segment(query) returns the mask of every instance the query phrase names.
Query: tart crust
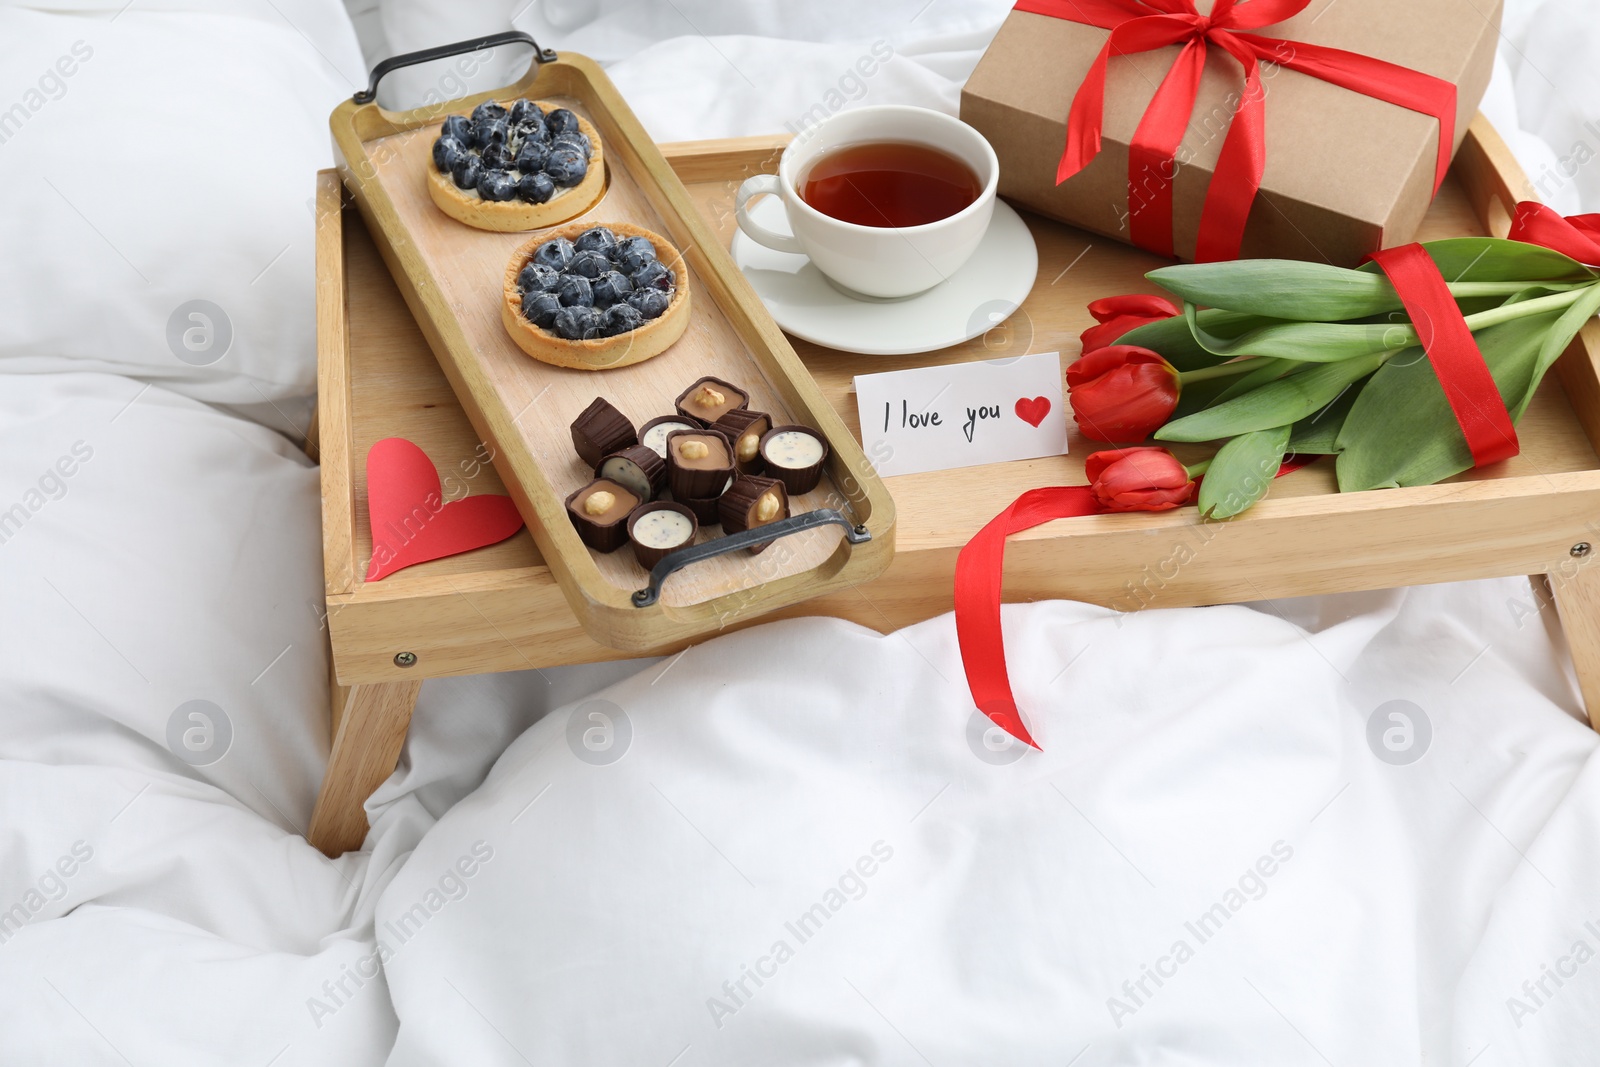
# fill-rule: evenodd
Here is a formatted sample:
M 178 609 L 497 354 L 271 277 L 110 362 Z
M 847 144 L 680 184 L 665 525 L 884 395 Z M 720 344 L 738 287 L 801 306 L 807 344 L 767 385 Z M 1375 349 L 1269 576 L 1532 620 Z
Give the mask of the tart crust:
M 586 175 L 578 185 L 558 188 L 557 194 L 543 204 L 533 204 L 517 199 L 506 201 L 485 201 L 474 191 L 459 190 L 450 175 L 440 172 L 429 157 L 426 161 L 426 179 L 431 199 L 445 214 L 469 226 L 495 232 L 519 232 L 557 224 L 585 212 L 599 200 L 605 188 L 605 164 L 603 143 L 595 127 L 583 116 L 577 115 L 580 129 L 591 141 L 591 154 Z M 534 101 L 545 111 L 563 106 L 555 101 Z
M 690 322 L 690 293 L 687 268 L 679 251 L 661 235 L 628 223 L 585 220 L 544 232 L 515 249 L 505 272 L 501 308 L 501 319 L 512 339 L 525 353 L 543 362 L 568 369 L 603 370 L 638 363 L 660 354 L 680 338 Z M 656 318 L 631 331 L 616 336 L 583 340 L 566 340 L 535 325 L 522 316 L 517 277 L 539 246 L 560 236 L 572 240 L 585 231 L 603 224 L 620 238 L 640 236 L 652 242 L 659 261 L 673 272 L 677 286 L 666 310 Z

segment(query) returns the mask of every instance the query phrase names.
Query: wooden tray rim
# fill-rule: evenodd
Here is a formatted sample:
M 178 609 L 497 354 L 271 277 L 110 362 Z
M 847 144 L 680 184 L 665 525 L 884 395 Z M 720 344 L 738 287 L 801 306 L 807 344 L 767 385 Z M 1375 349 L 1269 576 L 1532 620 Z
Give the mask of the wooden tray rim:
M 468 109 L 485 99 L 509 96 L 576 96 L 589 102 L 615 162 L 627 167 L 698 275 L 703 298 L 713 299 L 785 402 L 831 441 L 828 474 L 858 521 L 872 529 L 873 540 L 854 546 L 844 542 L 817 567 L 693 605 L 635 607 L 626 591 L 603 577 L 565 516 L 562 501 L 530 454 L 498 444 L 518 437 L 499 412 L 481 408 L 466 377 L 477 373 L 467 359 L 439 360 L 465 412 L 483 437 L 496 443 L 513 476 L 503 481 L 524 514 L 537 518 L 528 524 L 546 564 L 585 629 L 599 641 L 627 651 L 644 652 L 725 625 L 730 619 L 765 613 L 844 585 L 855 585 L 878 576 L 892 559 L 896 524 L 894 501 L 848 430 L 695 207 L 677 176 L 597 63 L 569 51 L 552 63 L 535 64 L 518 84 L 399 114 L 346 100 L 330 116 L 338 170 L 434 353 L 470 350 L 464 334 L 419 265 L 417 278 L 392 241 L 405 233 L 398 214 L 381 183 L 364 179 L 361 170 L 370 168 L 365 142 L 435 122 L 441 114 Z M 357 591 L 353 540 L 346 538 L 350 561 L 336 575 L 344 593 Z M 341 494 L 354 492 L 348 470 Z

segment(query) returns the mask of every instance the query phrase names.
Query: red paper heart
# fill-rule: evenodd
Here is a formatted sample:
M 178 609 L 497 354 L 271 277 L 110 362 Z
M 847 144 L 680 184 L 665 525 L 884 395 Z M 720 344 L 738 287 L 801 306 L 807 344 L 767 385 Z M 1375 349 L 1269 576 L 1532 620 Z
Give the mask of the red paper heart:
M 405 567 L 497 543 L 515 534 L 524 523 L 509 496 L 489 494 L 470 496 L 448 503 L 443 500 L 439 473 L 422 448 L 403 438 L 387 438 L 374 443 L 367 456 L 367 493 L 373 552 L 365 581 L 377 581 Z
M 1046 396 L 1039 396 L 1031 399 L 1025 398 L 1018 399 L 1015 404 L 1014 409 L 1017 416 L 1034 427 L 1038 427 L 1051 410 L 1051 401 Z

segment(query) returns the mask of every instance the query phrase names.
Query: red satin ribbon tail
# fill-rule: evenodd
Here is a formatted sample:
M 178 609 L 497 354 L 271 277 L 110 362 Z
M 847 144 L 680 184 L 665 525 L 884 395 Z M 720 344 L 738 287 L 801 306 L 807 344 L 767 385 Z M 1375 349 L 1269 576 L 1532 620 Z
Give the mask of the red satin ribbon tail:
M 1004 562 L 1007 537 L 1050 521 L 1103 512 L 1088 485 L 1039 488 L 1025 492 L 981 529 L 959 552 L 954 581 L 955 620 L 959 649 L 973 702 L 980 711 L 1018 740 L 1038 749 L 1021 717 L 1007 670 L 1001 619 Z M 1316 457 L 1289 456 L 1276 474 L 1280 477 L 1312 462 Z
M 1044 487 L 1026 492 L 987 524 L 960 552 L 956 567 L 954 597 L 958 642 L 974 705 L 1010 735 L 1035 748 L 1039 747 L 1023 723 L 1017 707 L 1006 666 L 1001 619 L 1001 601 L 1006 540 L 1009 535 L 1059 518 L 1091 514 L 1099 510 L 1089 486 Z
M 1515 428 L 1480 349 L 1437 267 L 1419 243 L 1377 251 L 1372 257 L 1393 284 L 1413 325 L 1467 443 L 1475 468 L 1515 456 L 1520 450 Z

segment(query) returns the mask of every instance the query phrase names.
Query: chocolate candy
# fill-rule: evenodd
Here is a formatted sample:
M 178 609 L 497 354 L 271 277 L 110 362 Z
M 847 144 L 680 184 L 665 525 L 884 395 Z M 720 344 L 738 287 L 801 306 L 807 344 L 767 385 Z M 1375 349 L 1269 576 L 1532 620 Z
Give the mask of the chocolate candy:
M 666 456 L 666 435 L 676 429 L 695 429 L 698 425 L 694 420 L 676 415 L 654 417 L 639 428 L 639 442 L 655 450 L 664 460 Z
M 676 502 L 684 506 L 695 516 L 700 527 L 707 528 L 718 525 L 720 521 L 719 507 L 721 494 L 702 498 L 676 497 Z
M 653 500 L 665 486 L 667 475 L 665 459 L 645 444 L 635 444 L 604 457 L 594 471 L 598 478 L 609 480 L 621 485 L 643 501 Z
M 744 474 L 761 474 L 765 466 L 759 451 L 760 438 L 772 427 L 771 417 L 766 413 L 746 408 L 738 408 L 727 412 L 711 427 L 724 433 L 733 445 L 737 470 Z
M 827 443 L 817 431 L 796 424 L 772 427 L 761 438 L 758 448 L 768 475 L 782 480 L 790 496 L 808 493 L 818 485 L 828 453 Z
M 589 468 L 594 469 L 605 456 L 639 442 L 633 424 L 605 399 L 597 397 L 571 424 L 571 435 L 578 455 Z
M 628 540 L 626 520 L 641 501 L 625 487 L 606 479 L 597 479 L 568 495 L 565 502 L 567 512 L 582 541 L 591 548 L 601 552 L 613 552 Z
M 789 516 L 788 495 L 782 482 L 778 479 L 753 476 L 739 476 L 719 500 L 719 514 L 724 530 L 733 533 L 772 523 Z M 758 551 L 766 545 L 754 546 L 753 551 Z
M 645 570 L 650 570 L 668 554 L 693 543 L 699 524 L 692 510 L 679 503 L 658 501 L 637 507 L 628 519 L 627 530 L 636 560 Z
M 697 380 L 675 400 L 676 411 L 703 426 L 709 427 L 729 411 L 746 407 L 749 397 L 745 391 L 723 380 L 708 376 Z
M 734 473 L 733 453 L 727 438 L 718 431 L 708 429 L 672 431 L 667 437 L 667 457 L 668 481 L 675 499 L 701 499 L 720 495 Z

